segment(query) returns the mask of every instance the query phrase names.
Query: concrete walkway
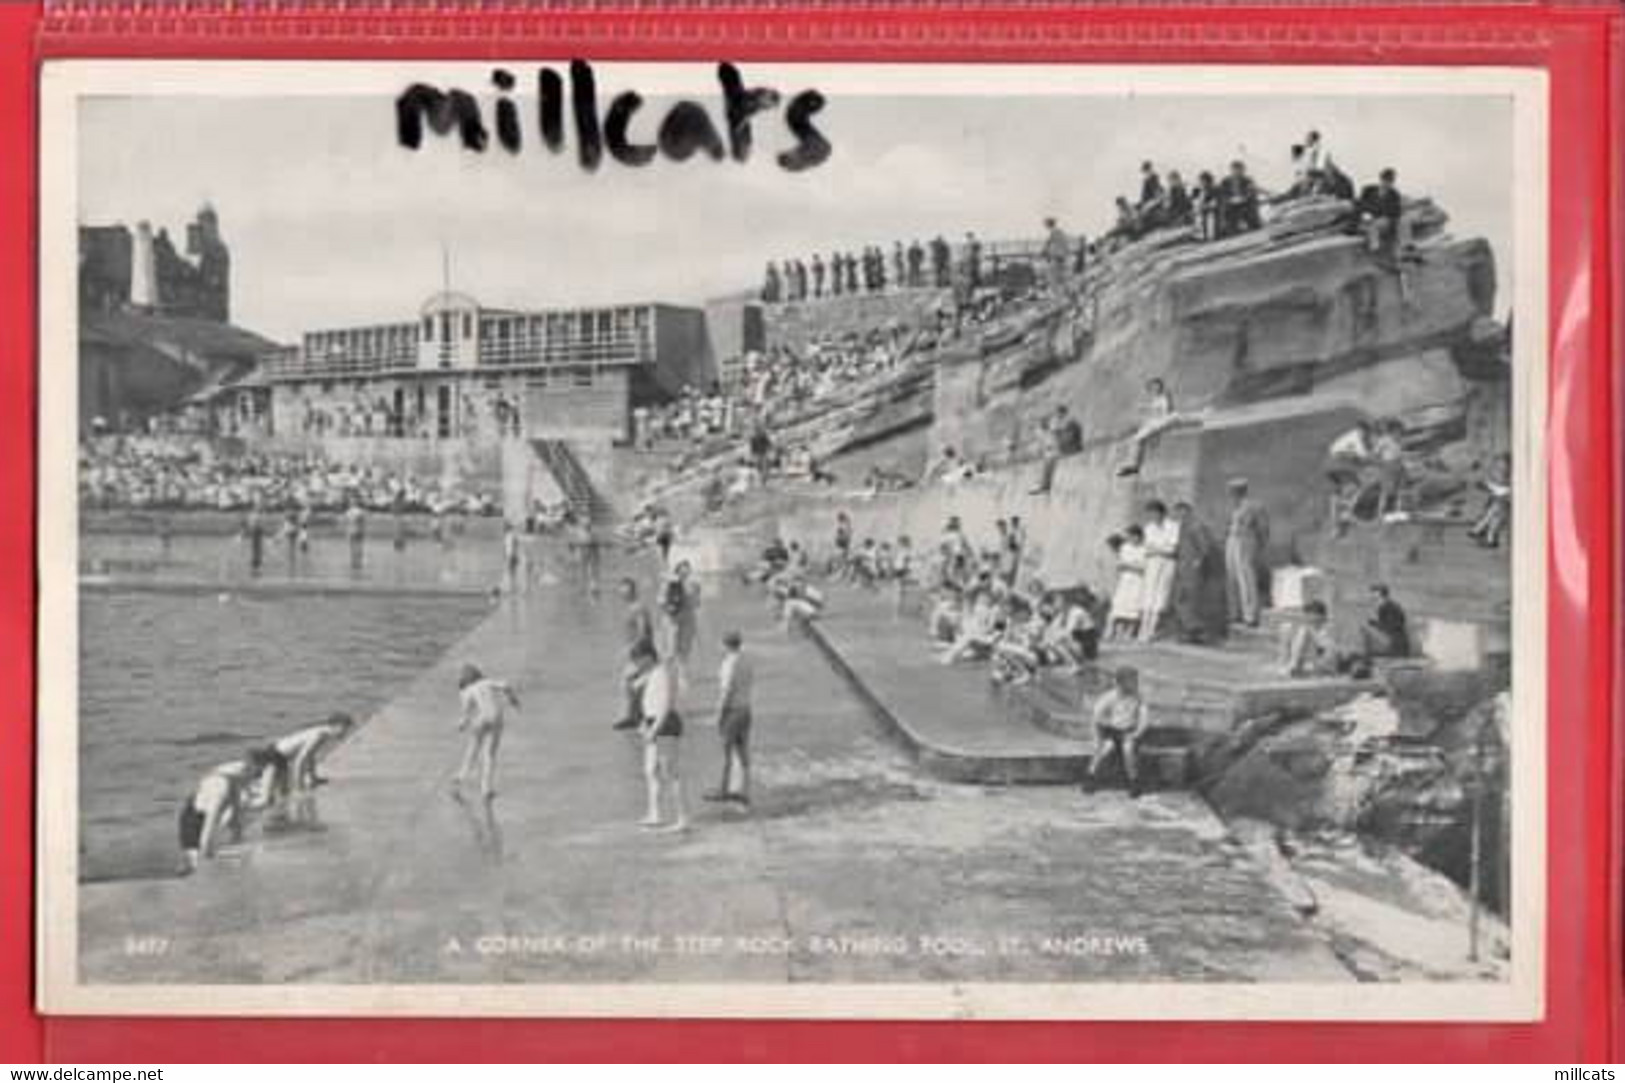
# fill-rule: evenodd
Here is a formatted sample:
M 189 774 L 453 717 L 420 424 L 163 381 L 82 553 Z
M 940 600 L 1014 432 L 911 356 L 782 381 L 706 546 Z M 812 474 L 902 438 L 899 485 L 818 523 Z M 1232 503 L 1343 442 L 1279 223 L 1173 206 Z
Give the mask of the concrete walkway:
M 740 981 L 771 983 L 840 981 L 1349 980 L 1348 974 L 1199 799 L 1184 794 L 1082 796 L 1072 787 L 983 787 L 930 780 L 878 732 L 869 713 L 806 640 L 772 627 L 760 598 L 737 588 L 712 586 L 702 613 L 702 647 L 688 700 L 684 766 L 692 795 L 714 784 L 719 758 L 710 718 L 719 632 L 739 626 L 758 662 L 757 803 L 749 814 L 693 801 L 697 824 L 686 836 L 648 834 L 634 825 L 643 809 L 638 747 L 609 725 L 617 710 L 618 606 L 560 585 L 501 602 L 478 630 L 410 685 L 325 767 L 333 783 L 319 790 L 320 829 L 249 838 L 190 879 L 83 885 L 81 892 L 81 973 L 86 981 L 239 983 Z M 505 738 L 500 793 L 491 808 L 452 799 L 445 783 L 457 760 L 455 669 L 466 659 L 520 683 L 526 703 Z M 1069 952 L 1079 937 L 1122 937 L 1123 950 Z M 901 945 L 898 951 L 840 951 L 859 938 Z M 164 938 L 163 951 L 129 951 L 144 936 Z M 994 952 L 995 937 L 1017 938 L 1025 950 Z M 960 950 L 935 951 L 936 936 L 955 938 Z

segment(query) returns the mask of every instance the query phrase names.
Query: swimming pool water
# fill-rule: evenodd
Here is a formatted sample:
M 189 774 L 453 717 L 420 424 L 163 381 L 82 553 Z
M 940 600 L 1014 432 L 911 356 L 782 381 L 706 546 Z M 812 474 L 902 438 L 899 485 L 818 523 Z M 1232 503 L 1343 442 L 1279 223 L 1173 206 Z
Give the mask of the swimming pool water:
M 174 852 L 174 823 L 178 808 L 204 769 L 239 756 L 247 747 L 344 709 L 362 721 L 406 682 L 452 647 L 489 611 L 489 601 L 480 597 L 140 590 L 85 591 L 80 601 L 79 784 L 81 877 L 94 879 L 139 862 L 133 855 Z

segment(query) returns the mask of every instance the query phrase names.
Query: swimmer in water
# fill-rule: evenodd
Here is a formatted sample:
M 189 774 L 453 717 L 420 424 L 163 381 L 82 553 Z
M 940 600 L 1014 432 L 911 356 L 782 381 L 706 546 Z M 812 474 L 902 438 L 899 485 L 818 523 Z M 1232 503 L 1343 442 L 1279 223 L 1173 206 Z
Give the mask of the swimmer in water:
M 296 731 L 277 740 L 272 747 L 288 762 L 288 773 L 291 789 L 296 792 L 307 792 L 328 781 L 317 774 L 317 762 L 334 745 L 341 741 L 353 730 L 355 723 L 349 713 L 335 712 L 322 722 Z
M 267 769 L 273 767 L 276 758 L 274 750 L 267 746 L 253 749 L 241 759 L 218 765 L 203 776 L 195 790 L 181 807 L 178 823 L 179 844 L 188 871 L 195 871 L 202 860 L 215 858 L 222 830 L 229 832 L 232 842 L 241 841 L 245 811 L 250 802 L 250 787 Z
M 476 665 L 464 663 L 458 682 L 461 707 L 458 730 L 469 735 L 463 758 L 452 782 L 453 795 L 460 794 L 462 784 L 471 777 L 478 766 L 482 796 L 487 800 L 494 798 L 497 760 L 508 705 L 518 709 L 520 701 L 515 689 L 507 682 L 485 677 Z

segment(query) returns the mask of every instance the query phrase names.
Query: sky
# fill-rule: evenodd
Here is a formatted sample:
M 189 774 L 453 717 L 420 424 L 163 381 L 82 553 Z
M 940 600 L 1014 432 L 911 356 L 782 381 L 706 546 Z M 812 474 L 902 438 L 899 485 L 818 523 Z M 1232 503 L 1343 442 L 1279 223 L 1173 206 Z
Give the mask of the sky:
M 489 305 L 524 308 L 641 301 L 690 303 L 756 286 L 766 260 L 937 235 L 1011 239 L 1035 236 L 1045 215 L 1092 235 L 1110 225 L 1114 196 L 1136 193 L 1141 160 L 1193 176 L 1241 156 L 1266 188 L 1289 183 L 1288 148 L 1312 127 L 1321 131 L 1336 161 L 1361 184 L 1391 164 L 1407 194 L 1429 194 L 1451 214 L 1451 233 L 1489 239 L 1502 272 L 1501 310 L 1510 296 L 1512 101 L 1507 96 L 1095 95 L 880 95 L 821 82 L 828 104 L 816 121 L 834 149 L 825 164 L 794 175 L 779 168 L 772 155 L 792 143 L 777 114 L 757 118 L 755 155 L 744 165 L 700 158 L 633 169 L 609 161 L 592 175 L 536 146 L 525 96 L 527 146 L 520 155 L 467 153 L 452 140 L 431 138 L 415 153 L 395 143 L 393 85 L 376 94 L 241 96 L 100 96 L 81 99 L 79 126 L 79 219 L 82 225 L 149 220 L 183 243 L 185 225 L 205 200 L 215 205 L 232 256 L 234 322 L 278 340 L 293 341 L 305 330 L 409 319 L 442 282 L 442 248 L 449 252 L 451 285 Z M 793 93 L 806 84 L 802 73 L 746 64 L 746 79 Z M 696 65 L 693 96 L 720 116 L 720 100 L 706 66 Z M 599 71 L 601 98 L 636 85 L 636 68 Z M 668 101 L 650 95 L 631 134 L 646 139 Z M 463 86 L 482 88 L 489 68 L 475 66 Z M 516 67 L 524 92 L 535 69 Z

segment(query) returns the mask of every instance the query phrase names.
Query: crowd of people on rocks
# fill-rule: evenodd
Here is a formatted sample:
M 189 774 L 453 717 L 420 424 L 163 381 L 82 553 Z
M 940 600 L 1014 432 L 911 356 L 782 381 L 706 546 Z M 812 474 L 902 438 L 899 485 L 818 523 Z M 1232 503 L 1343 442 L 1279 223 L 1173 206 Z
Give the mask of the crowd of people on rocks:
M 1193 228 L 1201 240 L 1217 240 L 1263 228 L 1262 203 L 1321 197 L 1348 203 L 1343 226 L 1366 237 L 1371 250 L 1404 253 L 1410 244 L 1404 229 L 1404 199 L 1397 187 L 1397 172 L 1392 168 L 1381 168 L 1375 181 L 1359 188 L 1334 158 L 1321 132 L 1312 130 L 1290 148 L 1291 184 L 1272 193 L 1264 191 L 1243 160 L 1232 160 L 1223 171 L 1198 170 L 1191 180 L 1178 169 L 1162 171 L 1151 161 L 1141 162 L 1139 197 L 1117 196 L 1115 224 L 1099 240 L 1107 252 L 1163 228 Z
M 407 471 L 345 465 L 311 455 L 259 453 L 235 455 L 217 453 L 204 439 L 111 435 L 82 440 L 79 450 L 79 492 L 81 504 L 88 509 L 183 510 L 216 510 L 223 511 L 303 509 L 333 513 L 356 505 L 372 511 L 457 512 L 480 515 L 497 513 L 494 496 L 438 477 L 427 477 Z

